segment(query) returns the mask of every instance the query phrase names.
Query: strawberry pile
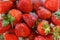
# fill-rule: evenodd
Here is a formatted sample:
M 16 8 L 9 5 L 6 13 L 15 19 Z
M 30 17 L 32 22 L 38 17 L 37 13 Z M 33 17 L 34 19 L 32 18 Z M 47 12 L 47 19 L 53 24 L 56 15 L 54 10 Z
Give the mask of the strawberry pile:
M 60 9 L 60 0 L 0 0 L 0 40 L 60 40 L 60 11 L 59 13 Z M 4 39 L 1 39 L 2 38 Z

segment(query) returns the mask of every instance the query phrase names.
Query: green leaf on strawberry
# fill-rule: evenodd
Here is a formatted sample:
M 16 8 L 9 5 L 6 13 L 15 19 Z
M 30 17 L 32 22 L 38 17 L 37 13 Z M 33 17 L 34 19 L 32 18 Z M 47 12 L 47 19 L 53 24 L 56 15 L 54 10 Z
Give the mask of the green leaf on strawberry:
M 16 19 L 9 14 L 5 15 L 6 14 L 2 14 L 2 16 L 4 19 L 2 25 L 3 26 L 5 26 L 9 24 L 10 23 L 13 27 L 13 21 Z
M 50 26 L 48 24 L 44 23 L 43 28 L 45 31 L 46 35 L 50 33 Z
M 8 14 L 7 13 L 8 20 L 10 23 L 14 21 L 15 19 L 15 18 L 11 16 Z
M 9 23 L 9 21 L 7 20 L 3 20 L 2 25 L 3 27 L 8 25 Z

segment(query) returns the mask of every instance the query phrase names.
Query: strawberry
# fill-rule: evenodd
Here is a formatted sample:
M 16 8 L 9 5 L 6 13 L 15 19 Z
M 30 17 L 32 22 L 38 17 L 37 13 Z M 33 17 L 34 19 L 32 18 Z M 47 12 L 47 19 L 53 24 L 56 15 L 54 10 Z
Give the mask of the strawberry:
M 19 0 L 17 3 L 17 8 L 23 12 L 31 12 L 33 8 L 32 9 L 32 5 L 31 0 Z
M 51 12 L 48 10 L 42 7 L 40 7 L 36 12 L 40 19 L 44 19 L 42 20 L 49 19 L 51 16 Z
M 1 34 L 9 30 L 10 29 L 10 25 L 5 25 L 8 24 L 8 21 L 0 21 L 0 34 Z
M 39 34 L 44 35 L 44 36 L 49 34 L 50 32 L 50 27 L 47 21 L 43 21 L 39 23 L 37 27 L 37 30 Z
M 47 40 L 42 36 L 36 36 L 34 40 Z
M 51 20 L 54 25 L 60 25 L 60 12 L 56 12 L 53 16 L 52 14 Z
M 19 10 L 15 9 L 13 9 L 9 11 L 9 13 L 8 17 L 9 15 L 15 18 L 15 20 L 13 21 L 18 22 L 21 20 L 22 14 Z
M 11 1 L 0 1 L 0 14 L 4 14 L 5 13 L 12 8 L 13 4 Z
M 15 33 L 16 35 L 21 37 L 25 37 L 29 36 L 30 32 L 30 30 L 26 24 L 24 23 L 20 23 L 16 25 L 15 29 Z
M 7 34 L 9 33 L 5 34 L 4 35 L 4 40 L 18 40 L 17 36 L 13 34 Z
M 23 14 L 23 19 L 27 24 L 30 28 L 33 27 L 38 18 L 36 14 L 31 14 L 25 13 L 27 14 Z
M 10 10 L 8 14 L 2 14 L 2 16 L 4 20 L 9 22 L 8 25 L 10 23 L 12 27 L 16 25 L 16 23 L 20 22 L 22 15 L 22 14 L 19 10 L 15 9 L 11 9 L 13 10 Z
M 8 14 L 2 14 L 3 20 L 10 22 L 8 24 L 10 23 L 12 27 L 16 25 L 16 23 L 20 22 L 22 15 L 22 14 L 19 10 L 15 9 L 11 9 L 13 10 L 10 10 Z
M 58 1 L 56 0 L 45 0 L 44 7 L 48 9 L 53 12 L 57 10 L 58 8 Z

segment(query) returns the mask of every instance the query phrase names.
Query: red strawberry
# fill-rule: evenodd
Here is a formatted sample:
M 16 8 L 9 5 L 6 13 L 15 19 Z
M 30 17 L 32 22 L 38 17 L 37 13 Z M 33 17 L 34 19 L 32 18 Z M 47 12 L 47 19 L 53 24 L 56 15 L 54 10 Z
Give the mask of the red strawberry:
M 51 16 L 51 12 L 48 10 L 42 7 L 40 7 L 36 12 L 38 15 L 40 19 L 49 19 Z
M 17 3 L 17 8 L 23 12 L 31 12 L 32 10 L 32 5 L 31 0 L 19 0 Z
M 55 13 L 53 16 L 52 14 L 51 20 L 54 25 L 60 25 L 60 12 Z
M 33 27 L 38 18 L 36 14 L 32 13 L 33 14 L 23 14 L 23 19 L 27 24 L 30 28 Z
M 5 13 L 8 11 L 10 10 L 8 9 L 11 9 L 13 5 L 14 4 L 10 1 L 0 1 L 0 14 Z
M 1 34 L 9 30 L 10 29 L 10 25 L 5 25 L 7 22 L 5 22 L 5 24 L 2 22 L 4 21 L 0 21 L 0 34 Z
M 25 37 L 29 36 L 30 32 L 30 30 L 26 24 L 24 23 L 19 23 L 21 24 L 17 24 L 15 28 L 15 32 L 17 36 L 24 37 Z
M 15 9 L 13 9 L 9 11 L 9 13 L 8 17 L 9 15 L 15 18 L 15 20 L 13 21 L 18 22 L 21 20 L 22 14 L 19 10 Z
M 57 10 L 58 8 L 58 1 L 56 0 L 45 0 L 44 6 L 48 9 L 52 11 L 53 12 Z
M 46 40 L 44 37 L 40 36 L 36 36 L 34 40 Z
M 46 35 L 50 33 L 50 27 L 47 21 L 43 21 L 39 23 L 37 27 L 37 29 L 38 33 L 45 36 Z
M 17 36 L 13 34 L 4 34 L 4 40 L 18 40 Z

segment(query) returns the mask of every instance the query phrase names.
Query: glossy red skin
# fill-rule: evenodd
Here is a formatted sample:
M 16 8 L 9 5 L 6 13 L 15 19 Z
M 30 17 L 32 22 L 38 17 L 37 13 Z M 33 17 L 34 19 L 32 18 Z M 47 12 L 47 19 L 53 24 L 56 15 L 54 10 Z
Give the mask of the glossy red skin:
M 53 12 L 57 10 L 58 8 L 58 1 L 56 0 L 46 0 L 44 4 L 45 8 L 46 8 Z
M 40 1 L 38 0 L 32 0 L 33 8 L 35 11 L 41 6 Z
M 21 24 L 17 24 L 15 28 L 15 34 L 19 37 L 25 37 L 29 36 L 30 32 L 30 30 L 26 24 L 24 23 L 19 23 Z
M 49 34 L 50 35 L 45 36 L 46 40 L 53 40 L 53 35 Z
M 33 8 L 32 9 L 32 5 L 31 0 L 19 0 L 17 3 L 17 8 L 23 12 L 31 12 Z
M 37 29 L 38 33 L 44 36 L 46 35 L 44 31 L 46 30 L 43 30 L 43 25 L 45 21 L 43 21 L 39 23 L 37 27 Z M 49 23 L 47 22 L 46 22 L 47 24 Z
M 3 33 L 8 31 L 10 29 L 10 25 L 4 26 L 2 26 L 2 21 L 0 21 L 0 34 L 4 34 Z
M 47 40 L 42 36 L 36 36 L 34 40 Z
M 5 34 L 4 36 L 4 40 L 18 40 L 18 37 L 16 35 L 12 34 Z
M 52 15 L 51 20 L 54 25 L 60 25 L 60 19 L 57 19 L 59 18 L 54 15 Z
M 15 22 L 19 22 L 21 19 L 22 15 L 21 11 L 20 11 L 16 9 L 13 9 L 9 11 L 9 14 L 13 17 L 15 18 Z
M 59 4 L 59 10 L 60 8 L 60 0 L 58 0 Z
M 9 1 L 0 1 L 0 14 L 4 14 L 8 11 L 13 7 L 13 2 Z
M 23 19 L 27 24 L 31 29 L 37 20 L 39 18 L 37 16 L 33 16 L 29 14 L 23 14 Z
M 48 10 L 42 7 L 40 7 L 36 12 L 40 19 L 41 19 L 45 20 L 50 18 L 51 16 L 51 12 Z

